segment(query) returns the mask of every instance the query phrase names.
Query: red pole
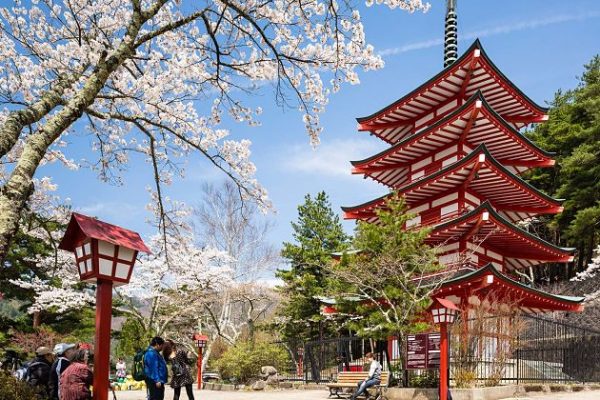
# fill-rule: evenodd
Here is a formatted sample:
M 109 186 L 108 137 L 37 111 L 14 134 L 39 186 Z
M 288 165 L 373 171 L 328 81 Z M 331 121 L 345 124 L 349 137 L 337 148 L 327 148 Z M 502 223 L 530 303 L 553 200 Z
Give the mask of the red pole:
M 108 400 L 109 384 L 110 337 L 111 333 L 112 297 L 112 281 L 104 280 L 98 280 L 96 292 L 96 325 L 93 384 L 93 400 Z
M 201 390 L 202 388 L 202 358 L 203 348 L 199 348 L 198 358 L 197 363 L 197 375 L 198 389 Z
M 440 390 L 440 400 L 447 400 L 448 386 L 447 387 L 448 377 L 448 351 L 447 328 L 447 323 L 440 323 L 440 371 L 439 375 L 440 382 L 439 386 Z

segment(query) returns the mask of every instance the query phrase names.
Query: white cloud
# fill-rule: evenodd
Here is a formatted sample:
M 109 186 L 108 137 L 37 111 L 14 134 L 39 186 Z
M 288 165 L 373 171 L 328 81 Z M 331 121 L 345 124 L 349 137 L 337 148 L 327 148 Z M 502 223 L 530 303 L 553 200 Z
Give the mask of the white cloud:
M 343 140 L 341 139 L 335 139 L 329 142 L 323 140 L 321 144 L 314 149 L 305 145 L 299 145 L 293 146 L 287 154 L 282 162 L 283 166 L 289 171 L 307 174 L 339 178 L 340 177 L 352 177 L 350 160 L 359 160 L 370 156 L 380 151 L 386 147 L 384 143 L 373 138 L 366 137 Z
M 477 38 L 481 38 L 509 33 L 518 31 L 535 29 L 541 27 L 568 22 L 585 20 L 600 17 L 600 12 L 591 12 L 583 14 L 578 14 L 568 15 L 570 14 L 557 15 L 545 18 L 521 21 L 517 21 L 510 24 L 500 25 L 477 31 L 468 32 L 464 34 L 459 34 L 459 40 L 473 40 Z M 378 53 L 384 57 L 404 53 L 410 51 L 429 48 L 443 45 L 443 38 L 439 38 L 412 43 L 397 47 L 385 49 Z

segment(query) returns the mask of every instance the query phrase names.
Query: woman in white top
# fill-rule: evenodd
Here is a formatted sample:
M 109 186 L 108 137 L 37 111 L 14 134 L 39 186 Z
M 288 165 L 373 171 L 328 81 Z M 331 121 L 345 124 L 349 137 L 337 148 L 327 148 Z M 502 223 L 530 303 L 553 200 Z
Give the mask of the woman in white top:
M 374 355 L 370 352 L 365 355 L 366 360 L 370 363 L 369 375 L 366 380 L 359 382 L 357 386 L 358 386 L 357 391 L 352 395 L 351 399 L 354 400 L 363 393 L 367 393 L 367 398 L 369 397 L 366 389 L 373 386 L 381 383 L 381 377 L 382 367 L 380 363 L 374 359 Z

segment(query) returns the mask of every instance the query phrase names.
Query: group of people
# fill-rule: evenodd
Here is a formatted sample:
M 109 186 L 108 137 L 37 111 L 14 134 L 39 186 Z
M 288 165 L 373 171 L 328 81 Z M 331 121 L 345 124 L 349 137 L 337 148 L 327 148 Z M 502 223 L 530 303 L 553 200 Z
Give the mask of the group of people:
M 59 343 L 53 349 L 43 346 L 36 349 L 36 357 L 27 365 L 24 380 L 35 389 L 39 399 L 46 400 L 86 400 L 91 399 L 90 385 L 92 384 L 92 372 L 88 365 L 89 352 L 72 343 Z
M 194 380 L 191 374 L 189 366 L 191 363 L 188 352 L 181 348 L 174 342 L 170 340 L 165 341 L 162 337 L 154 337 L 144 355 L 144 371 L 148 395 L 148 400 L 164 400 L 165 386 L 168 380 L 167 363 L 171 363 L 171 378 L 170 385 L 174 391 L 174 400 L 179 400 L 182 388 L 185 388 L 189 400 L 194 400 L 193 390 L 192 387 Z

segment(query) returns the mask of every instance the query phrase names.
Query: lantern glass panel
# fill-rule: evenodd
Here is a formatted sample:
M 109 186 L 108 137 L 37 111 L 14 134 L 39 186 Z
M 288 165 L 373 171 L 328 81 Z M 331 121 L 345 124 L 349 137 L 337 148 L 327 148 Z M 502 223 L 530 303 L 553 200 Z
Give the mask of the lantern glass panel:
M 93 268 L 92 263 L 92 259 L 87 259 L 85 263 L 87 272 L 91 272 Z
M 117 263 L 115 273 L 115 277 L 122 279 L 126 279 L 128 277 L 129 273 L 130 266 L 126 264 L 121 263 Z
M 103 241 L 98 240 L 98 250 L 99 254 L 108 256 L 113 257 L 114 257 L 115 250 L 115 246 L 113 244 Z
M 112 276 L 112 272 L 113 262 L 114 261 L 101 258 L 99 260 L 99 273 L 102 275 L 108 276 Z
M 89 242 L 84 244 L 84 255 L 90 255 L 91 253 L 91 244 Z
M 79 270 L 80 274 L 84 274 L 86 272 L 85 263 L 85 262 L 81 261 L 83 262 L 79 262 Z
M 76 248 L 76 256 L 77 258 L 81 258 L 83 255 L 83 246 L 81 246 Z
M 119 248 L 118 258 L 125 261 L 132 262 L 133 260 L 134 255 L 134 251 L 132 249 L 121 246 Z

